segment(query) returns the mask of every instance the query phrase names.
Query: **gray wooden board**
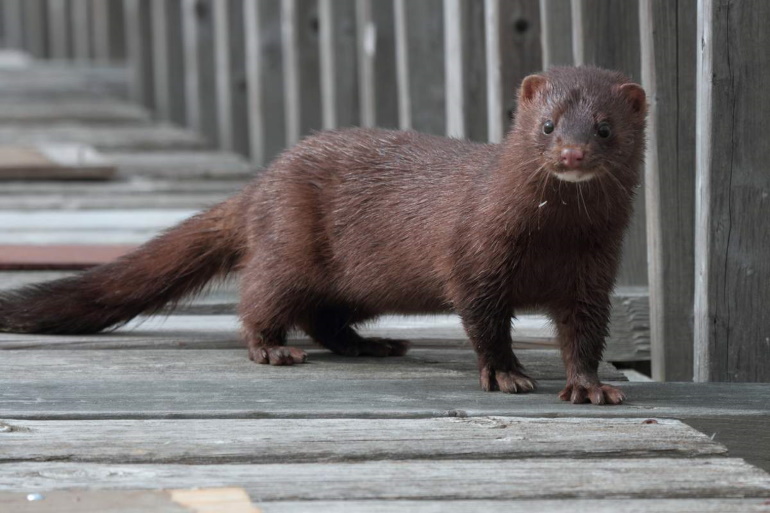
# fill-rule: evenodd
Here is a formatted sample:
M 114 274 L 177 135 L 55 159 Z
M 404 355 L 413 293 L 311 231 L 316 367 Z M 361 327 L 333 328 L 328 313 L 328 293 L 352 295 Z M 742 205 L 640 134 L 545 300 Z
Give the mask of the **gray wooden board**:
M 244 349 L 186 351 L 159 349 L 148 352 L 128 349 L 96 350 L 61 350 L 54 352 L 32 349 L 3 352 L 1 367 L 4 380 L 25 379 L 33 369 L 36 375 L 58 380 L 79 382 L 89 378 L 103 382 L 151 378 L 161 375 L 166 381 L 197 379 L 215 381 L 219 379 L 230 382 L 253 379 L 296 379 L 298 373 L 306 380 L 331 379 L 349 380 L 364 379 L 382 379 L 463 378 L 473 381 L 477 375 L 476 356 L 470 349 L 415 349 L 402 358 L 351 357 L 339 356 L 320 349 L 310 350 L 308 361 L 301 370 L 296 371 L 274 366 L 257 366 L 248 359 Z M 542 380 L 566 380 L 559 352 L 555 350 L 528 350 L 520 352 L 519 358 L 533 377 Z M 601 366 L 602 379 L 623 382 L 624 376 L 607 363 Z
M 239 156 L 231 153 L 218 152 L 166 150 L 162 152 L 131 152 L 107 151 L 102 153 L 118 166 L 119 175 L 129 177 L 137 177 L 160 178 L 186 180 L 195 179 L 234 179 L 247 180 L 254 177 L 257 170 L 255 166 Z
M 199 377 L 192 371 L 186 379 L 163 379 L 163 365 L 156 365 L 157 373 L 149 379 L 147 373 L 113 378 L 99 368 L 99 360 L 93 359 L 80 377 L 61 378 L 54 372 L 36 373 L 34 366 L 16 367 L 13 379 L 0 377 L 0 416 L 7 418 L 40 419 L 160 418 L 298 418 L 312 416 L 323 418 L 348 417 L 352 418 L 503 415 L 542 416 L 672 417 L 682 419 L 713 417 L 735 417 L 767 415 L 770 384 L 713 384 L 630 382 L 621 384 L 628 401 L 620 406 L 575 405 L 559 400 L 557 394 L 564 385 L 564 381 L 541 381 L 537 393 L 515 395 L 480 391 L 477 376 L 439 377 L 426 372 L 425 377 L 396 379 L 340 379 L 357 365 L 371 365 L 370 361 L 351 359 L 344 370 L 331 377 L 313 376 L 311 368 L 325 361 L 318 357 L 315 364 L 281 368 L 253 365 L 253 378 L 226 374 Z M 56 352 L 50 352 L 50 363 L 57 361 Z M 756 447 L 766 455 L 770 447 Z
M 576 458 L 698 457 L 725 454 L 728 449 L 677 420 L 655 419 L 655 424 L 641 419 L 604 419 L 598 418 L 560 419 L 499 417 L 475 417 L 471 418 L 387 419 L 229 419 L 39 421 L 0 419 L 0 464 L 36 461 L 61 461 L 103 463 L 174 463 L 197 464 L 235 463 L 281 463 L 429 459 L 500 459 L 545 457 Z
M 695 180 L 695 129 L 695 100 L 696 32 L 695 0 L 655 0 L 642 4 L 643 22 L 649 23 L 648 29 L 641 31 L 643 49 L 648 57 L 643 59 L 643 86 L 647 89 L 650 106 L 648 126 L 649 142 L 646 173 L 647 193 L 646 215 L 648 242 L 648 263 L 652 322 L 651 335 L 654 345 L 652 368 L 655 379 L 676 381 L 691 380 L 693 373 L 693 317 Z
M 451 501 L 408 501 L 404 500 L 372 501 L 324 501 L 302 502 L 287 501 L 258 503 L 258 507 L 265 513 L 293 513 L 307 511 L 330 513 L 346 513 L 360 511 L 371 513 L 387 513 L 407 511 L 413 513 L 467 513 L 471 511 L 511 511 L 549 513 L 746 513 L 770 512 L 770 506 L 765 499 L 613 499 L 599 500 L 581 499 L 577 500 L 521 500 L 509 501 L 505 500 Z
M 696 202 L 695 366 L 695 380 L 742 381 L 770 381 L 770 367 L 767 363 L 770 352 L 770 320 L 765 307 L 770 301 L 770 200 L 770 174 L 766 171 L 770 148 L 760 130 L 764 123 L 763 114 L 770 111 L 770 53 L 766 51 L 770 38 L 765 22 L 770 16 L 770 3 L 760 0 L 733 3 L 723 0 L 700 3 L 702 19 L 697 39 L 705 42 L 698 46 L 699 75 L 697 82 L 696 186 L 699 197 Z
M 611 2 L 600 0 L 585 0 L 572 3 L 580 13 L 577 17 L 573 15 L 573 37 L 582 40 L 581 48 L 576 48 L 576 54 L 582 49 L 582 55 L 576 55 L 576 64 L 591 64 L 622 71 L 635 81 L 640 81 L 640 46 L 639 39 L 638 0 Z M 617 282 L 624 285 L 645 285 L 647 281 L 647 266 L 644 186 L 638 188 L 634 206 L 635 213 L 625 237 L 622 262 Z
M 34 462 L 14 463 L 0 475 L 0 490 L 17 490 L 22 487 L 38 491 L 74 488 L 115 489 L 239 486 L 245 488 L 255 502 L 280 500 L 465 499 L 673 498 L 729 498 L 770 497 L 770 475 L 735 458 L 700 458 L 570 459 L 547 459 L 485 460 L 454 460 L 432 461 L 419 460 L 334 463 L 186 465 L 112 464 L 54 462 Z
M 149 119 L 149 112 L 138 106 L 117 100 L 97 99 L 89 101 L 81 99 L 74 99 L 69 101 L 40 101 L 4 102 L 0 103 L 0 123 L 47 123 L 65 121 L 70 121 L 92 123 L 130 124 L 135 123 L 146 123 Z
M 23 124 L 11 125 L 0 125 L 0 144 L 33 144 L 49 142 L 89 144 L 100 150 L 144 151 L 188 150 L 203 149 L 203 143 L 199 137 L 188 131 L 166 125 L 150 125 L 144 126 L 126 125 L 89 125 L 73 123 L 58 123 L 44 126 Z

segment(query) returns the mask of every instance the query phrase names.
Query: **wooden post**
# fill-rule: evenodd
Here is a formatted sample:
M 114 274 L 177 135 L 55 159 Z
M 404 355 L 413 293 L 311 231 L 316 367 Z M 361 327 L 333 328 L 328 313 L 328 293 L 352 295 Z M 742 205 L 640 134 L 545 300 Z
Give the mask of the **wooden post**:
M 446 134 L 446 106 L 445 71 L 443 59 L 444 51 L 443 18 L 443 5 L 441 0 L 422 0 L 418 2 L 405 1 L 409 52 L 410 95 L 412 106 L 412 125 L 417 130 L 442 135 Z
M 23 3 L 23 20 L 24 42 L 25 49 L 33 56 L 39 58 L 44 58 L 47 54 L 47 19 L 46 6 L 43 0 L 25 0 Z
M 358 60 L 359 83 L 360 91 L 360 105 L 361 125 L 365 127 L 376 126 L 376 90 L 374 70 L 377 47 L 376 32 L 376 26 L 373 21 L 371 0 L 356 0 L 356 13 Z
M 92 27 L 91 20 L 91 12 L 89 0 L 70 0 L 71 4 L 72 27 L 73 47 L 73 55 L 75 60 L 85 62 L 89 61 L 92 57 L 91 46 L 91 31 Z
M 552 66 L 567 65 L 572 65 L 574 59 L 572 42 L 572 31 L 571 0 L 540 0 L 542 53 L 543 70 Z
M 500 0 L 485 0 L 485 41 L 487 100 L 487 130 L 489 142 L 498 143 L 502 141 L 504 135 L 505 117 L 502 83 L 501 68 L 500 27 L 499 23 L 500 13 Z
M 283 60 L 283 75 L 285 87 L 284 107 L 286 114 L 286 140 L 287 146 L 291 146 L 299 140 L 301 132 L 300 108 L 301 104 L 300 89 L 299 48 L 297 21 L 297 0 L 281 0 L 281 25 Z
M 445 89 L 446 135 L 450 137 L 466 138 L 465 101 L 465 90 L 463 56 L 463 0 L 444 0 L 443 5 L 444 58 L 445 74 Z
M 641 65 L 642 83 L 646 90 L 649 104 L 648 129 L 648 151 L 646 159 L 645 180 L 650 316 L 651 357 L 653 378 L 662 381 L 692 381 L 693 349 L 692 319 L 694 274 L 695 138 L 693 128 L 695 124 L 696 0 L 640 0 Z
M 184 0 L 182 7 L 183 47 L 186 91 L 185 93 L 187 125 L 207 138 L 212 145 L 218 145 L 219 134 L 216 110 L 216 85 L 213 31 L 213 0 Z
M 573 0 L 571 13 L 573 22 L 573 46 L 576 64 L 591 64 L 625 72 L 632 80 L 640 81 L 639 8 L 637 0 L 628 0 L 617 2 L 598 0 Z M 635 214 L 625 239 L 623 251 L 624 256 L 618 279 L 618 286 L 646 286 L 648 282 L 647 277 L 647 261 L 644 188 L 640 187 L 635 202 Z
M 146 0 L 123 0 L 126 41 L 126 50 L 128 62 L 132 76 L 130 84 L 130 95 L 133 100 L 151 109 L 155 109 L 155 103 L 153 87 L 153 78 L 151 36 L 149 5 Z
M 410 130 L 412 126 L 410 85 L 408 43 L 408 35 L 406 15 L 405 0 L 394 0 L 394 23 L 396 47 L 396 82 L 398 97 L 398 110 L 399 128 L 403 130 Z
M 229 10 L 233 7 L 229 3 L 220 1 L 211 3 L 212 8 L 214 51 L 214 64 L 216 108 L 219 147 L 226 151 L 232 151 L 234 147 L 233 136 L 232 96 L 231 83 L 232 67 L 230 49 Z
M 260 21 L 260 10 L 257 3 L 249 0 L 244 0 L 245 65 L 247 96 L 248 128 L 249 136 L 249 156 L 254 163 L 260 166 L 265 164 L 265 126 L 263 92 L 263 61 L 261 45 L 261 37 L 262 33 Z
M 95 60 L 102 63 L 106 62 L 110 60 L 112 51 L 110 47 L 111 41 L 109 34 L 110 26 L 110 6 L 115 3 L 104 0 L 91 0 L 91 20 L 92 26 L 91 30 L 92 36 L 91 40 L 92 46 L 92 54 Z
M 9 48 L 21 49 L 24 42 L 22 0 L 3 0 L 2 4 L 3 10 L 3 29 L 4 47 Z
M 696 141 L 695 310 L 695 355 L 694 376 L 696 381 L 770 381 L 770 317 L 767 313 L 770 295 L 770 175 L 767 171 L 770 152 L 765 129 L 767 115 L 770 110 L 770 55 L 767 51 L 770 41 L 767 21 L 770 17 L 770 4 L 764 0 L 746 0 L 739 2 L 724 0 L 698 0 Z
M 169 121 L 171 117 L 170 65 L 171 59 L 169 53 L 169 41 L 168 32 L 169 18 L 168 14 L 169 2 L 165 0 L 151 0 L 151 22 L 153 53 L 153 62 L 154 92 L 156 103 L 156 112 L 159 119 Z
M 48 16 L 48 54 L 51 59 L 67 59 L 71 54 L 70 20 L 68 16 L 68 4 L 67 0 L 47 0 Z

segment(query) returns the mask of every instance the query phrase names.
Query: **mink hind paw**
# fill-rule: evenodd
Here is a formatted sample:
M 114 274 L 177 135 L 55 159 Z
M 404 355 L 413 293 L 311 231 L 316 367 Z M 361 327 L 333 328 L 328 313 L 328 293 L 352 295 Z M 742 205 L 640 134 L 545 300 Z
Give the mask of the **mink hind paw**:
M 303 350 L 298 348 L 283 346 L 276 346 L 272 347 L 249 347 L 249 358 L 256 363 L 262 364 L 279 365 L 292 365 L 305 362 L 307 358 L 307 353 Z
M 559 394 L 559 398 L 565 401 L 569 401 L 574 404 L 590 403 L 598 405 L 605 404 L 610 404 L 614 405 L 621 404 L 625 399 L 625 394 L 619 389 L 615 387 L 597 382 L 597 383 L 585 385 L 581 384 L 568 384 Z
M 498 370 L 487 367 L 483 367 L 480 372 L 480 382 L 482 390 L 487 391 L 501 391 L 507 393 L 527 393 L 535 390 L 537 385 L 536 381 L 518 370 Z

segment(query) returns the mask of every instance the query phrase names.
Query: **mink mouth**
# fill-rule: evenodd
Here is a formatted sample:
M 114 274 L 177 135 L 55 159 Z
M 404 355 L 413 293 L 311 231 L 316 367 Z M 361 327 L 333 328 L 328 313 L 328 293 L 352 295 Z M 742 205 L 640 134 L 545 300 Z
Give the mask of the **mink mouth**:
M 557 179 L 568 182 L 577 183 L 589 181 L 597 176 L 597 172 L 593 169 L 577 168 L 571 168 L 557 167 L 551 171 L 551 174 L 555 176 Z

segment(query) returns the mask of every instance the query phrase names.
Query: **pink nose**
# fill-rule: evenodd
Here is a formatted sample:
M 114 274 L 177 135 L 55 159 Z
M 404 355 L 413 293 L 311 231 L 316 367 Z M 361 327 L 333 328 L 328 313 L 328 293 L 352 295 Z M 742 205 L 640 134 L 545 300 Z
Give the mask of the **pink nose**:
M 562 150 L 560 155 L 562 164 L 568 168 L 576 168 L 580 166 L 582 162 L 584 155 L 583 150 L 576 148 L 566 148 Z

